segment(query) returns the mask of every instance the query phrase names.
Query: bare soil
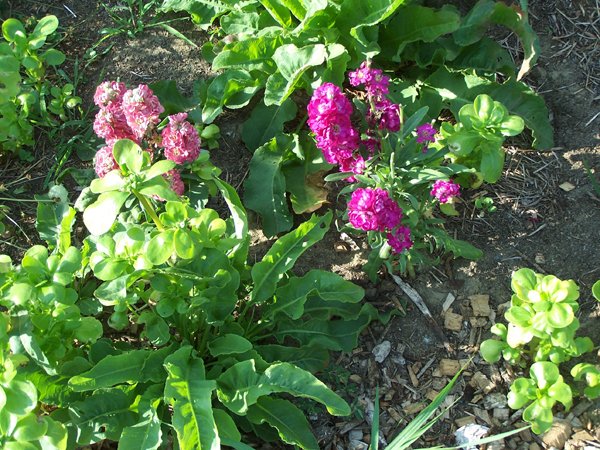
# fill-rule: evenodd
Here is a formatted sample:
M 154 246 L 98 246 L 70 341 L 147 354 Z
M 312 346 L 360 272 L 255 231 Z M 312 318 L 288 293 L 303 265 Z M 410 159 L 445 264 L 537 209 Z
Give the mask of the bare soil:
M 405 315 L 393 318 L 387 325 L 373 324 L 361 339 L 360 346 L 351 354 L 341 354 L 323 378 L 356 404 L 356 416 L 342 421 L 314 414 L 316 432 L 324 449 L 362 448 L 349 437 L 366 443 L 370 442 L 368 417 L 377 384 L 381 388 L 382 434 L 389 440 L 412 418 L 435 391 L 439 391 L 450 378 L 440 372 L 441 359 L 472 360 L 452 396 L 458 402 L 418 445 L 453 444 L 453 433 L 463 421 L 471 420 L 499 432 L 521 425 L 520 418 L 512 414 L 507 418 L 489 406 L 489 394 L 506 394 L 512 375 L 510 368 L 483 364 L 478 356 L 478 344 L 489 335 L 490 316 L 474 317 L 470 295 L 488 295 L 493 317 L 502 318 L 501 305 L 510 300 L 510 274 L 522 266 L 565 279 L 573 279 L 580 285 L 582 332 L 600 344 L 600 306 L 591 299 L 590 286 L 600 278 L 600 195 L 592 180 L 600 181 L 600 9 L 598 0 L 530 0 L 530 20 L 539 37 L 543 54 L 526 81 L 542 95 L 550 110 L 555 132 L 555 148 L 544 152 L 509 145 L 504 176 L 496 185 L 488 185 L 466 196 L 487 195 L 493 199 L 498 211 L 483 214 L 464 203 L 461 217 L 449 221 L 448 229 L 461 239 L 467 240 L 485 251 L 480 261 L 448 261 L 408 281 L 425 300 L 444 336 L 435 328 L 385 274 L 377 285 L 370 284 L 361 270 L 368 254 L 363 241 L 348 242 L 333 230 L 301 260 L 298 269 L 327 268 L 366 287 L 367 299 L 383 309 L 401 308 Z M 185 93 L 190 93 L 196 79 L 210 75 L 210 65 L 201 59 L 200 51 L 159 28 L 149 28 L 131 39 L 122 35 L 109 42 L 113 47 L 86 68 L 79 92 L 89 106 L 95 85 L 102 80 L 119 78 L 129 83 L 144 83 L 173 78 Z M 111 24 L 100 2 L 90 0 L 40 1 L 8 1 L 9 14 L 57 15 L 64 30 L 63 48 L 79 59 L 101 37 L 98 30 Z M 223 169 L 227 181 L 241 189 L 251 155 L 240 141 L 240 127 L 246 113 L 226 112 L 217 121 L 224 135 L 219 149 L 211 154 L 215 164 Z M 600 442 L 600 404 L 581 402 L 574 407 L 577 414 L 559 413 L 574 425 L 569 444 L 573 450 Z M 444 328 L 445 317 L 441 307 L 450 294 L 455 297 L 451 311 L 463 315 L 463 326 L 456 332 Z M 531 449 L 532 442 L 544 445 L 539 438 L 526 431 L 495 448 Z M 392 350 L 382 364 L 375 361 L 372 349 L 387 340 Z M 180 25 L 176 26 L 200 46 L 206 37 L 204 33 Z M 1 179 L 5 185 L 23 174 L 22 168 L 13 169 L 6 165 Z M 269 247 L 257 226 L 253 234 L 257 256 Z M 480 371 L 490 382 L 491 390 L 484 392 L 476 382 Z M 505 43 L 518 60 L 520 53 L 512 36 L 506 36 Z M 26 229 L 31 211 L 24 209 L 16 218 Z M 35 193 L 35 180 L 23 180 L 24 193 Z M 0 244 L 0 251 L 17 252 L 7 244 Z M 51 149 L 42 146 L 34 154 L 42 156 Z M 43 174 L 44 161 L 31 172 Z M 27 245 L 14 234 L 13 245 Z M 470 6 L 475 2 L 463 1 L 460 6 Z

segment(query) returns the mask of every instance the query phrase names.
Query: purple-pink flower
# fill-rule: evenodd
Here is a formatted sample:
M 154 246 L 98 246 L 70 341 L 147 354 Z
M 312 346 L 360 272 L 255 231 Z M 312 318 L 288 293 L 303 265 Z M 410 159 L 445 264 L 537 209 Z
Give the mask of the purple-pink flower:
M 441 180 L 436 180 L 433 185 L 430 194 L 434 197 L 438 199 L 442 203 L 446 203 L 452 198 L 460 195 L 460 186 L 451 180 L 447 181 Z
M 349 72 L 348 76 L 351 86 L 359 86 L 364 85 L 368 94 L 374 97 L 379 98 L 388 93 L 389 89 L 389 77 L 383 75 L 383 71 L 380 69 L 375 69 L 370 67 L 368 62 L 364 61 L 359 68 L 354 71 Z
M 417 137 L 416 142 L 418 143 L 425 144 L 424 151 L 426 151 L 428 143 L 435 143 L 436 139 L 437 130 L 429 122 L 417 127 Z
M 397 229 L 392 232 L 387 234 L 388 242 L 394 252 L 398 254 L 402 253 L 405 250 L 409 249 L 413 246 L 413 242 L 410 236 L 411 232 L 409 227 L 400 225 Z
M 93 128 L 96 135 L 104 139 L 108 145 L 112 145 L 116 140 L 123 139 L 130 139 L 139 142 L 138 140 L 129 126 L 124 115 L 120 109 L 116 107 L 108 107 L 106 108 L 101 108 L 95 117 Z
M 104 177 L 106 174 L 115 169 L 118 169 L 118 165 L 114 158 L 112 150 L 112 145 L 108 145 L 103 147 L 98 150 L 95 156 L 95 171 L 100 178 Z
M 200 138 L 198 132 L 192 124 L 187 121 L 187 113 L 179 113 L 168 117 L 169 123 L 162 131 L 162 144 L 166 158 L 180 164 L 196 160 L 200 152 Z
M 400 130 L 400 105 L 392 103 L 390 100 L 384 98 L 375 103 L 376 110 L 375 113 L 370 113 L 379 118 L 378 129 L 384 129 L 395 132 Z
M 402 210 L 394 200 L 390 198 L 387 191 L 380 188 L 359 188 L 354 191 L 348 204 L 348 215 L 351 225 L 358 229 L 366 231 L 376 230 L 381 231 L 390 230 L 399 225 L 402 218 Z
M 165 111 L 158 98 L 154 95 L 152 90 L 147 85 L 141 84 L 136 88 L 125 92 L 123 96 L 122 105 L 122 110 L 125 116 L 127 123 L 137 138 L 142 139 L 150 127 L 157 125 L 160 121 L 159 115 Z

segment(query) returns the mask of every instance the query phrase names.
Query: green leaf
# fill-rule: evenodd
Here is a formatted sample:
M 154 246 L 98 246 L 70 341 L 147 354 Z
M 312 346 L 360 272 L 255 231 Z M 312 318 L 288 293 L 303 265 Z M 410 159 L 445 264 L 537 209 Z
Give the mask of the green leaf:
M 453 32 L 458 29 L 460 22 L 460 16 L 455 8 L 447 6 L 439 10 L 416 5 L 410 5 L 402 8 L 400 13 L 394 16 L 387 24 L 380 33 L 379 44 L 383 50 L 383 55 L 395 61 L 400 61 L 402 52 L 408 43 L 417 41 L 432 42 L 440 36 Z
M 302 315 L 304 311 L 304 305 L 309 295 L 316 295 L 325 300 L 352 303 L 360 302 L 364 295 L 364 291 L 362 288 L 334 273 L 315 269 L 310 271 L 302 277 L 293 277 L 284 285 L 277 289 L 274 303 L 266 307 L 264 313 L 267 317 L 271 317 L 279 312 L 284 313 L 293 319 L 299 319 Z
M 92 343 L 98 340 L 103 335 L 103 330 L 101 322 L 96 319 L 92 317 L 81 317 L 79 326 L 74 332 L 74 337 L 78 340 L 83 343 L 88 344 Z
M 65 54 L 60 51 L 56 49 L 49 49 L 41 55 L 46 64 L 53 66 L 57 66 L 63 63 L 66 58 Z
M 492 339 L 487 339 L 481 343 L 480 348 L 480 352 L 485 361 L 489 363 L 494 363 L 500 360 L 502 354 L 502 350 L 506 347 L 505 343 L 501 341 Z
M 480 146 L 482 157 L 480 168 L 484 181 L 491 183 L 497 182 L 501 177 L 504 165 L 505 154 L 502 148 L 494 143 L 490 142 L 484 146 L 482 142 Z
M 33 410 L 37 404 L 37 391 L 34 385 L 29 381 L 23 381 L 13 378 L 10 382 L 2 385 L 6 398 L 6 402 L 2 411 L 14 414 L 18 416 L 22 416 L 27 414 Z
M 292 18 L 289 9 L 283 4 L 281 0 L 258 0 L 262 5 L 268 12 L 283 28 L 289 28 L 292 24 Z
M 156 235 L 149 241 L 146 253 L 146 256 L 151 263 L 155 265 L 160 265 L 166 262 L 172 255 L 175 249 L 174 234 L 174 230 L 167 230 Z
M 66 427 L 61 423 L 52 419 L 51 417 L 45 416 L 41 418 L 47 424 L 47 429 L 45 435 L 40 438 L 39 441 L 40 446 L 44 449 L 53 450 L 66 450 L 67 446 L 68 436 Z
M 86 208 L 83 214 L 83 220 L 89 232 L 93 235 L 101 235 L 109 231 L 115 221 L 117 216 L 126 200 L 129 196 L 128 192 L 111 191 L 102 193 L 95 202 Z
M 281 46 L 274 52 L 273 59 L 277 65 L 279 72 L 272 74 L 267 81 L 264 99 L 265 105 L 281 104 L 296 88 L 299 83 L 302 76 L 308 68 L 323 64 L 327 55 L 327 51 L 325 45 L 321 44 L 311 44 L 300 48 L 293 44 L 287 44 Z
M 348 32 L 353 37 L 365 46 L 369 43 L 362 32 L 362 28 L 374 26 L 391 16 L 407 0 L 372 0 L 368 1 L 358 0 L 345 0 L 341 5 L 340 12 L 336 20 L 336 26 L 339 27 L 344 34 Z
M 292 227 L 292 219 L 285 195 L 285 179 L 282 173 L 281 168 L 286 150 L 294 143 L 291 138 L 285 135 L 279 135 L 256 150 L 249 166 L 249 176 L 244 184 L 244 200 L 246 207 L 255 211 L 261 216 L 264 233 L 268 236 L 273 236 Z
M 63 254 L 70 245 L 70 235 L 75 219 L 76 211 L 66 203 L 55 203 L 39 202 L 37 209 L 36 228 L 41 238 L 45 240 L 51 248 L 58 246 L 60 252 Z
M 254 347 L 267 362 L 272 362 L 285 361 L 299 367 L 312 373 L 316 373 L 322 371 L 327 365 L 329 361 L 329 352 L 326 350 L 317 346 L 292 347 L 284 345 L 268 344 L 270 345 L 260 345 Z
M 242 127 L 242 139 L 249 150 L 253 152 L 259 147 L 263 145 L 280 133 L 283 132 L 284 124 L 296 117 L 297 109 L 295 102 L 289 98 L 279 105 L 266 106 L 262 101 L 254 108 L 251 114 Z
M 530 369 L 531 378 L 536 382 L 540 389 L 544 389 L 550 386 L 556 382 L 560 378 L 560 374 L 557 365 L 551 362 L 547 361 L 533 363 Z
M 534 400 L 523 412 L 523 419 L 528 422 L 532 423 L 532 431 L 537 434 L 541 434 L 550 429 L 553 421 L 553 416 L 551 408 L 544 407 L 539 400 Z
M 527 268 L 523 268 L 518 270 L 512 274 L 511 283 L 511 287 L 513 291 L 521 300 L 527 300 L 529 291 L 534 290 L 537 284 L 538 279 L 535 272 L 532 270 Z
M 208 344 L 208 348 L 211 355 L 215 357 L 222 355 L 245 353 L 253 348 L 252 343 L 243 337 L 235 334 L 226 334 L 216 338 Z
M 250 406 L 255 404 L 259 398 L 272 393 L 284 392 L 294 396 L 309 398 L 326 406 L 329 413 L 333 415 L 344 416 L 350 414 L 350 409 L 346 402 L 310 373 L 289 363 L 279 363 L 271 365 L 262 375 L 256 372 L 254 360 L 245 360 L 234 365 L 221 374 L 217 380 L 218 387 L 217 392 L 220 401 L 228 408 L 237 414 L 245 414 Z
M 220 53 L 213 59 L 212 70 L 235 69 L 240 69 L 265 72 L 265 74 L 274 72 L 275 64 L 272 58 L 277 48 L 284 42 L 280 33 L 276 33 L 273 35 L 257 36 L 234 42 L 226 45 Z M 266 75 L 260 75 L 266 79 Z
M 77 436 L 77 443 L 81 445 L 88 445 L 104 439 L 119 440 L 123 429 L 136 424 L 138 414 L 130 410 L 133 399 L 120 389 L 100 390 L 82 401 L 72 403 L 69 407 L 70 422 Z
M 11 437 L 15 440 L 23 442 L 37 441 L 47 432 L 47 423 L 43 421 L 39 421 L 35 414 L 30 413 L 19 418 Z
M 162 441 L 161 423 L 158 417 L 156 409 L 150 407 L 143 415 L 143 420 L 134 425 L 124 428 L 118 444 L 118 450 L 157 450 Z
M 564 328 L 568 326 L 572 323 L 575 318 L 575 315 L 573 309 L 570 304 L 564 303 L 554 303 L 550 309 L 547 313 L 547 317 L 548 323 L 552 326 L 556 328 Z
M 288 444 L 297 445 L 303 449 L 319 450 L 319 446 L 317 441 L 303 412 L 289 401 L 281 399 L 274 399 L 267 397 L 260 397 L 257 402 L 248 409 L 247 417 L 249 421 L 258 424 L 266 422 L 277 430 L 280 438 Z
M 210 84 L 207 91 L 207 97 L 202 110 L 202 122 L 205 124 L 211 124 L 217 116 L 222 112 L 224 106 L 237 107 L 242 107 L 246 105 L 261 86 L 261 82 L 245 70 L 228 70 L 213 79 Z
M 161 104 L 165 109 L 165 114 L 170 115 L 189 110 L 196 106 L 191 98 L 187 98 L 182 95 L 178 89 L 175 80 L 161 80 L 150 84 L 150 86 L 153 92 L 159 99 Z
M 597 280 L 592 287 L 592 293 L 595 299 L 600 302 L 600 280 Z
M 125 383 L 130 384 L 149 381 L 153 381 L 158 382 L 164 379 L 164 372 L 161 367 L 163 358 L 168 354 L 170 347 L 166 347 L 160 350 L 134 350 L 117 355 L 108 355 L 98 362 L 92 369 L 79 375 L 72 377 L 69 381 L 69 387 L 76 392 L 90 391 L 114 386 Z
M 254 287 L 250 295 L 251 301 L 255 303 L 260 303 L 266 300 L 274 294 L 278 283 L 284 276 L 286 272 L 292 268 L 298 258 L 311 246 L 322 239 L 328 229 L 332 218 L 331 211 L 323 216 L 313 216 L 296 229 L 277 240 L 260 262 L 254 265 L 251 271 Z
M 169 342 L 170 338 L 171 338 L 170 329 L 167 323 L 153 311 L 146 310 L 139 316 L 137 323 L 140 324 L 145 324 L 143 334 L 153 345 L 160 346 L 164 345 Z
M 7 18 L 2 24 L 2 32 L 4 37 L 7 41 L 11 42 L 15 41 L 15 37 L 19 34 L 24 36 L 26 35 L 26 31 L 22 23 L 18 19 L 12 18 Z
M 55 32 L 58 28 L 59 22 L 56 16 L 52 15 L 49 15 L 41 19 L 40 19 L 33 31 L 32 36 L 48 36 Z
M 136 174 L 140 172 L 144 162 L 143 151 L 140 146 L 130 139 L 120 139 L 114 143 L 112 152 L 116 161 L 120 167 L 126 166 L 129 171 Z
M 179 445 L 181 449 L 204 449 L 217 450 L 221 448 L 220 441 L 212 410 L 211 400 L 212 392 L 216 387 L 216 382 L 205 378 L 204 362 L 198 357 L 191 346 L 184 346 L 165 359 L 164 366 L 168 374 L 165 389 L 165 397 L 173 408 L 172 424 L 176 431 Z
M 551 386 L 548 390 L 548 396 L 557 401 L 563 404 L 566 408 L 570 408 L 572 404 L 572 392 L 570 386 L 561 380 Z
M 235 236 L 240 242 L 230 250 L 230 254 L 235 262 L 240 266 L 245 265 L 249 247 L 249 240 L 248 225 L 246 213 L 237 192 L 233 187 L 214 176 L 213 180 L 228 206 L 234 226 Z

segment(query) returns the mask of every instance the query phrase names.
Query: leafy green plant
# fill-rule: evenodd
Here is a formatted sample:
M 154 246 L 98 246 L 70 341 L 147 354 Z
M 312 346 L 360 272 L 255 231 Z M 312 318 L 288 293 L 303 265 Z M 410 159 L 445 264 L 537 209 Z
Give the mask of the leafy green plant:
M 76 205 L 84 211 L 84 222 L 93 233 L 85 239 L 81 250 L 71 246 L 66 233 L 73 225 L 70 209 L 53 202 L 39 208 L 38 229 L 54 249 L 52 254 L 43 245 L 30 248 L 20 265 L 2 264 L 0 298 L 7 331 L 0 342 L 10 346 L 10 355 L 24 365 L 19 374 L 38 395 L 30 401 L 37 414 L 56 422 L 68 432 L 68 448 L 109 439 L 118 441 L 121 448 L 154 448 L 174 439 L 182 449 L 230 447 L 244 449 L 242 434 L 253 433 L 265 439 L 275 438 L 308 450 L 319 447 L 302 412 L 289 400 L 289 396 L 302 397 L 324 405 L 332 415 L 349 415 L 349 405 L 312 374 L 327 366 L 330 351 L 352 351 L 360 332 L 379 315 L 372 305 L 362 303 L 363 289 L 328 271 L 312 270 L 300 277 L 290 273 L 296 260 L 326 233 L 333 215 L 314 216 L 295 230 L 279 238 L 260 261 L 249 267 L 247 217 L 235 191 L 217 177 L 217 167 L 198 164 L 197 183 L 210 185 L 223 196 L 232 216 L 222 220 L 214 210 L 201 206 L 191 207 L 187 199 L 171 192 L 162 175 L 171 161 L 152 162 L 135 142 L 121 139 L 114 144 L 114 155 L 119 167 L 92 183 L 91 191 L 83 192 Z M 0 439 L 13 438 L 3 429 Z
M 57 49 L 51 48 L 42 51 L 48 38 L 54 34 L 58 26 L 58 19 L 54 16 L 47 16 L 37 22 L 33 31 L 29 34 L 19 19 L 9 18 L 2 23 L 2 32 L 5 42 L 0 43 L 0 59 L 1 63 L 0 78 L 0 144 L 3 152 L 18 152 L 25 147 L 33 145 L 33 135 L 34 127 L 54 127 L 68 119 L 68 111 L 81 103 L 81 99 L 74 95 L 74 85 L 67 83 L 61 86 L 53 84 L 47 73 L 48 67 L 57 67 L 65 61 L 65 55 Z
M 567 410 L 571 406 L 573 394 L 571 387 L 564 380 L 559 371 L 559 364 L 592 350 L 594 346 L 589 337 L 574 337 L 580 325 L 575 315 L 578 309 L 579 288 L 572 279 L 564 281 L 552 275 L 541 275 L 525 268 L 517 271 L 513 274 L 511 286 L 514 293 L 511 299 L 511 307 L 504 313 L 509 327 L 502 324 L 495 324 L 491 331 L 500 339 L 489 339 L 481 343 L 480 352 L 484 359 L 490 363 L 497 362 L 502 358 L 510 364 L 525 368 L 529 367 L 530 378 L 521 377 L 515 380 L 511 386 L 509 396 L 509 406 L 514 409 L 519 409 L 527 405 L 523 413 L 523 418 L 532 424 L 532 430 L 537 433 L 543 433 L 552 425 L 552 409 L 557 402 L 562 403 Z M 577 380 L 585 377 L 589 385 L 585 392 L 588 396 L 595 396 L 597 392 L 597 368 L 589 364 L 580 363 L 573 368 L 571 374 Z

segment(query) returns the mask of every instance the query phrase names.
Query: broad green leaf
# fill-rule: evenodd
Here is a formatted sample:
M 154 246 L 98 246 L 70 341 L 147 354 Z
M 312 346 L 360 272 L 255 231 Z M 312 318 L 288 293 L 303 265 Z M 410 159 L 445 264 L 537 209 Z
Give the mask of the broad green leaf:
M 242 138 L 248 149 L 253 152 L 259 147 L 263 145 L 279 134 L 283 132 L 284 124 L 296 117 L 297 109 L 295 102 L 289 98 L 279 105 L 266 106 L 262 101 L 254 108 L 250 116 L 244 123 L 242 130 Z
M 563 404 L 566 408 L 570 408 L 572 404 L 572 392 L 570 386 L 563 381 L 559 381 L 551 386 L 548 390 L 548 396 L 557 401 Z
M 480 0 L 464 18 L 459 29 L 453 35 L 456 42 L 462 46 L 472 44 L 482 38 L 489 27 L 493 25 L 503 25 L 515 33 L 519 38 L 523 47 L 524 59 L 518 74 L 517 80 L 521 79 L 531 68 L 535 64 L 540 52 L 540 46 L 536 35 L 528 21 L 528 14 L 517 5 L 509 5 L 491 0 Z
M 207 91 L 207 97 L 202 109 L 202 123 L 207 124 L 212 123 L 217 116 L 222 112 L 224 106 L 237 107 L 242 107 L 246 105 L 261 86 L 261 81 L 254 77 L 246 70 L 229 70 L 217 76 L 211 81 Z
M 196 449 L 217 450 L 221 448 L 220 440 L 214 418 L 211 401 L 212 392 L 216 387 L 216 381 L 205 379 L 204 363 L 197 355 L 191 346 L 184 346 L 165 359 L 164 366 L 168 374 L 165 389 L 165 397 L 173 408 L 172 424 L 176 431 L 180 449 Z
M 340 28 L 344 34 L 347 32 L 365 46 L 369 43 L 362 32 L 362 28 L 374 26 L 391 16 L 402 4 L 406 3 L 406 0 L 372 0 L 368 1 L 358 0 L 346 0 L 341 3 L 340 12 L 336 21 L 336 26 Z
M 248 409 L 247 417 L 249 421 L 259 424 L 265 422 L 277 429 L 279 436 L 285 443 L 299 446 L 303 449 L 319 450 L 319 446 L 317 441 L 303 412 L 288 400 L 278 399 L 274 399 L 267 397 L 260 397 L 257 402 Z
M 299 347 L 294 347 L 283 345 L 270 344 L 266 345 L 260 345 L 254 347 L 267 362 L 272 362 L 285 361 L 299 367 L 312 373 L 316 373 L 322 371 L 327 365 L 329 361 L 329 352 L 326 350 L 317 346 L 313 347 L 309 346 Z
M 144 172 L 144 176 L 146 180 L 150 180 L 156 177 L 164 174 L 172 169 L 176 167 L 176 165 L 173 161 L 167 160 L 160 160 L 153 164 L 148 170 Z
M 22 381 L 17 379 L 13 379 L 8 383 L 2 385 L 6 397 L 6 401 L 3 409 L 1 410 L 20 416 L 25 415 L 33 410 L 37 403 L 37 391 L 34 385 L 29 381 Z
M 311 319 L 304 322 L 283 318 L 277 321 L 277 329 L 273 334 L 280 343 L 284 341 L 287 337 L 291 338 L 303 345 L 319 347 L 335 351 L 352 351 L 357 345 L 358 337 L 362 331 L 373 319 L 377 318 L 377 312 L 372 305 L 365 304 L 357 318 L 352 320 Z
M 271 75 L 267 81 L 264 102 L 268 106 L 275 104 L 281 104 L 296 88 L 302 76 L 310 67 L 319 66 L 324 63 L 327 53 L 325 45 L 321 44 L 311 44 L 300 48 L 293 44 L 287 44 L 279 47 L 274 53 L 273 58 L 279 71 Z
M 4 20 L 2 24 L 2 32 L 5 39 L 10 42 L 13 42 L 18 34 L 22 35 L 26 35 L 26 31 L 22 23 L 17 19 L 13 18 L 9 18 Z
M 228 11 L 230 8 L 225 2 L 212 0 L 163 0 L 160 10 L 165 11 L 185 11 L 192 15 L 193 20 L 200 25 L 202 29 L 206 29 L 212 24 L 214 20 L 222 14 Z
M 125 201 L 129 196 L 128 192 L 111 191 L 102 193 L 95 202 L 86 208 L 83 214 L 83 220 L 89 232 L 93 235 L 101 235 L 109 231 L 113 224 Z
M 304 305 L 309 295 L 316 295 L 325 300 L 353 303 L 359 302 L 364 297 L 364 291 L 362 288 L 334 273 L 315 269 L 310 271 L 304 277 L 292 277 L 287 283 L 276 290 L 275 298 L 274 302 L 266 307 L 264 314 L 268 317 L 273 316 L 278 313 L 283 313 L 294 319 L 299 319 L 304 312 Z
M 233 187 L 216 177 L 213 180 L 228 206 L 234 226 L 235 237 L 240 241 L 230 250 L 230 255 L 237 265 L 241 266 L 245 264 L 248 252 L 249 244 L 248 224 L 245 210 L 237 192 Z
M 131 406 L 134 399 L 118 388 L 108 390 L 101 390 L 86 398 L 82 401 L 72 403 L 69 407 L 70 422 L 77 434 L 77 444 L 82 445 L 88 445 L 104 439 L 110 439 L 114 441 L 118 441 L 124 428 L 135 425 L 138 421 L 138 414 L 131 410 Z
M 252 349 L 252 343 L 243 337 L 235 334 L 225 334 L 225 335 L 216 337 L 213 341 L 209 342 L 208 347 L 210 354 L 215 357 L 228 354 L 244 353 Z
M 380 33 L 379 44 L 383 50 L 383 54 L 394 61 L 399 61 L 403 50 L 408 43 L 418 41 L 431 42 L 443 35 L 453 32 L 458 29 L 460 22 L 460 16 L 454 7 L 446 6 L 438 10 L 416 5 L 410 5 L 405 7 L 401 8 L 400 12 L 390 20 Z
M 108 355 L 97 363 L 93 368 L 86 372 L 71 378 L 68 385 L 76 392 L 89 391 L 113 386 L 124 383 L 131 384 L 142 382 L 153 381 L 158 382 L 164 379 L 164 372 L 161 367 L 163 358 L 167 355 L 170 347 L 166 347 L 159 350 L 134 350 L 117 355 Z
M 58 247 L 60 252 L 63 254 L 70 245 L 70 234 L 75 220 L 76 210 L 65 203 L 55 203 L 39 202 L 37 207 L 36 228 L 41 238 L 45 240 L 51 248 Z
M 58 50 L 52 48 L 43 53 L 41 56 L 46 63 L 47 64 L 53 66 L 57 66 L 63 63 L 66 58 L 65 54 Z
M 55 32 L 58 27 L 59 22 L 56 16 L 52 15 L 48 15 L 41 19 L 39 21 L 33 31 L 32 36 L 48 36 Z
M 149 408 L 143 415 L 143 420 L 134 425 L 124 428 L 118 444 L 118 450 L 155 450 L 160 446 L 162 436 L 161 427 L 161 423 L 158 417 L 157 412 L 154 408 Z
M 513 306 L 508 309 L 505 314 L 506 320 L 515 324 L 525 327 L 529 326 L 532 319 L 532 314 L 526 309 L 522 307 L 517 306 Z
M 112 152 L 116 161 L 121 167 L 126 166 L 131 173 L 139 173 L 144 162 L 143 151 L 135 142 L 129 139 L 120 139 L 114 143 Z
M 146 256 L 151 263 L 158 266 L 165 263 L 172 255 L 175 249 L 174 234 L 174 230 L 167 230 L 156 235 L 149 241 L 147 249 Z
M 40 419 L 46 423 L 47 427 L 46 434 L 39 439 L 39 443 L 42 449 L 55 450 L 67 450 L 67 446 L 68 436 L 66 427 L 61 423 L 48 416 L 45 416 Z
M 600 302 L 600 280 L 597 280 L 592 287 L 592 293 L 595 299 Z
M 351 412 L 346 402 L 310 373 L 289 363 L 278 363 L 271 365 L 262 375 L 256 372 L 254 360 L 245 360 L 234 365 L 221 374 L 217 380 L 217 393 L 220 400 L 225 406 L 237 414 L 245 414 L 250 406 L 255 404 L 259 398 L 272 393 L 284 392 L 294 396 L 308 398 L 323 404 L 331 415 L 345 416 Z
M 95 178 L 90 184 L 90 188 L 91 192 L 98 194 L 110 191 L 118 190 L 125 187 L 126 181 L 122 175 L 119 170 L 116 169 L 111 171 L 101 178 Z
M 290 137 L 281 134 L 256 150 L 249 166 L 249 176 L 244 184 L 244 200 L 246 207 L 255 211 L 261 216 L 264 233 L 268 236 L 273 236 L 292 227 L 292 218 L 288 208 L 285 193 L 285 179 L 281 171 L 281 167 L 286 150 L 294 143 Z
M 530 369 L 530 373 L 531 377 L 536 383 L 540 389 L 544 389 L 550 386 L 556 382 L 561 377 L 557 365 L 551 362 L 546 361 L 542 362 L 537 362 L 533 364 Z
M 83 343 L 88 344 L 92 343 L 98 340 L 103 335 L 103 330 L 101 322 L 93 317 L 81 317 L 79 326 L 74 332 L 74 337 L 78 340 Z
M 550 309 L 547 313 L 548 317 L 548 323 L 552 326 L 556 328 L 564 328 L 571 324 L 575 318 L 573 309 L 570 304 L 564 303 L 554 303 Z
M 38 421 L 37 415 L 31 413 L 24 416 L 20 417 L 15 429 L 13 432 L 11 437 L 17 441 L 25 442 L 32 441 L 37 441 L 47 432 L 47 423 L 44 421 Z
M 551 426 L 553 421 L 553 416 L 551 408 L 543 407 L 539 400 L 534 400 L 523 412 L 523 419 L 528 422 L 532 423 L 532 431 L 537 434 L 541 434 L 548 430 Z
M 170 115 L 189 110 L 195 106 L 194 102 L 191 98 L 187 98 L 182 95 L 178 89 L 175 80 L 161 80 L 150 84 L 150 86 L 153 92 L 159 99 L 161 104 L 165 109 L 165 114 Z
M 296 229 L 277 240 L 261 261 L 253 266 L 251 273 L 254 284 L 254 288 L 250 294 L 251 302 L 260 303 L 266 300 L 274 294 L 278 283 L 284 276 L 286 272 L 292 268 L 298 258 L 311 246 L 322 239 L 328 229 L 332 218 L 333 213 L 329 212 L 323 216 L 314 216 Z
M 153 311 L 147 310 L 142 312 L 142 313 L 138 319 L 138 324 L 144 324 L 145 326 L 142 336 L 147 338 L 149 342 L 156 346 L 162 346 L 169 342 L 170 338 L 171 338 L 170 329 L 167 323 Z
M 512 274 L 511 283 L 511 287 L 513 291 L 520 298 L 524 300 L 528 298 L 529 291 L 534 290 L 537 284 L 537 277 L 534 271 L 527 268 L 523 268 L 518 270 Z
M 276 66 L 273 60 L 273 56 L 275 52 L 284 42 L 280 32 L 273 35 L 255 36 L 226 45 L 223 49 L 214 59 L 212 65 L 212 70 L 235 69 L 242 69 L 270 73 L 274 71 Z
M 258 0 L 262 5 L 269 13 L 283 28 L 287 28 L 291 27 L 292 23 L 292 18 L 290 14 L 290 10 L 286 6 L 282 0 Z
M 222 441 L 228 439 L 235 441 L 241 441 L 241 435 L 234 421 L 228 413 L 222 409 L 214 408 L 213 410 L 213 414 L 218 431 L 218 434 Z

